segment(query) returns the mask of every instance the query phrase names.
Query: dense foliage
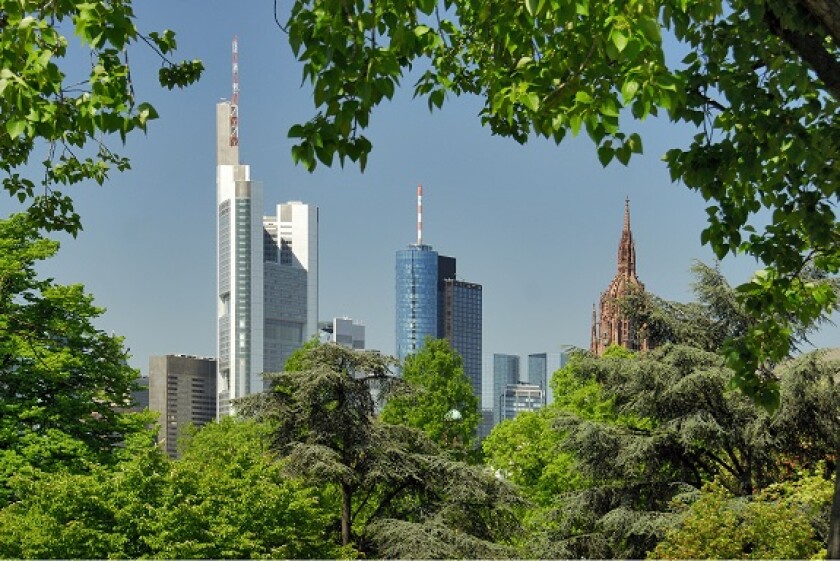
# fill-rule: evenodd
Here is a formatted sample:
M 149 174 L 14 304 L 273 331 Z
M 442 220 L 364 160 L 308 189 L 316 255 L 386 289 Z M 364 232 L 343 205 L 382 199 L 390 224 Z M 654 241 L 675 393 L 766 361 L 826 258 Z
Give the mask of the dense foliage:
M 449 459 L 421 430 L 383 423 L 374 416 L 373 385 L 385 395 L 398 381 L 389 375 L 394 361 L 375 352 L 356 351 L 334 344 L 313 345 L 295 359 L 301 370 L 270 375 L 271 392 L 245 397 L 236 404 L 241 415 L 269 422 L 273 428 L 273 448 L 283 457 L 284 471 L 319 485 L 335 487 L 340 498 L 341 542 L 345 547 L 354 544 L 367 555 L 390 557 L 427 557 L 431 551 L 454 557 L 506 556 L 513 552 L 502 544 L 519 529 L 513 508 L 520 503 L 518 496 L 504 483 L 485 470 Z
M 9 499 L 8 478 L 23 469 L 84 471 L 90 462 L 108 462 L 114 449 L 124 438 L 141 430 L 149 417 L 122 412 L 119 408 L 129 405 L 138 373 L 127 365 L 127 357 L 121 339 L 96 328 L 93 323 L 104 311 L 94 306 L 92 297 L 85 293 L 81 285 L 61 286 L 48 279 L 39 279 L 36 273 L 37 263 L 55 254 L 59 244 L 42 237 L 29 214 L 18 214 L 0 222 L 0 506 Z
M 391 396 L 380 415 L 385 423 L 399 424 L 420 429 L 436 444 L 463 457 L 472 449 L 480 421 L 479 400 L 475 395 L 471 382 L 465 375 L 460 355 L 454 351 L 447 340 L 427 338 L 420 350 L 408 356 L 402 369 L 401 377 L 410 387 L 400 395 Z

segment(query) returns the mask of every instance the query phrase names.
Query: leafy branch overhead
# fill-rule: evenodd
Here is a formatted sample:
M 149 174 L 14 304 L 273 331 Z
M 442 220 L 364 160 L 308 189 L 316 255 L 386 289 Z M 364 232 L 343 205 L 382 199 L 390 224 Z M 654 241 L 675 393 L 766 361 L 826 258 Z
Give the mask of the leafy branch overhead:
M 80 216 L 73 209 L 72 198 L 58 189 L 87 180 L 103 184 L 111 169 L 126 170 L 130 164 L 128 159 L 112 151 L 107 144 L 115 134 L 124 143 L 128 134 L 136 130 L 146 131 L 147 123 L 158 116 L 153 106 L 136 98 L 129 63 L 129 52 L 136 43 L 143 42 L 157 53 L 161 59 L 160 84 L 170 89 L 186 86 L 199 78 L 204 66 L 198 60 L 175 62 L 168 58 L 177 46 L 173 31 L 143 35 L 135 26 L 135 15 L 130 1 L 46 2 L 0 0 L 0 160 L 4 189 L 22 203 L 29 203 L 29 214 L 47 230 L 63 230 L 75 235 L 81 228 Z M 88 75 L 81 79 L 69 77 L 66 73 L 76 49 L 89 52 L 90 66 Z M 46 146 L 42 177 L 38 179 L 23 175 L 43 146 Z M 61 33 L 71 25 L 79 44 L 73 44 Z
M 840 185 L 840 0 L 622 0 L 611 2 L 583 0 L 295 0 L 287 26 L 289 43 L 303 67 L 303 79 L 313 85 L 316 115 L 288 132 L 296 141 L 291 157 L 309 169 L 349 159 L 364 168 L 372 145 L 363 133 L 376 106 L 390 99 L 406 74 L 419 75 L 413 87 L 415 96 L 425 98 L 430 109 L 441 107 L 448 95 L 474 94 L 484 102 L 479 118 L 494 133 L 523 142 L 542 136 L 559 144 L 568 134 L 588 133 L 603 166 L 615 160 L 625 164 L 644 148 L 640 134 L 630 131 L 630 122 L 660 115 L 697 129 L 689 147 L 676 146 L 663 157 L 673 180 L 699 193 L 707 203 L 708 223 L 700 237 L 719 257 L 747 252 L 767 270 L 739 289 L 748 311 L 761 320 L 745 336 L 729 344 L 728 363 L 740 372 L 755 372 L 766 358 L 775 362 L 788 353 L 792 322 L 810 323 L 834 308 L 837 296 L 830 286 L 801 279 L 801 271 L 808 266 L 826 275 L 840 271 L 840 231 L 834 209 Z M 741 386 L 753 392 L 761 385 L 748 375 Z M 689 54 L 675 61 L 665 56 L 668 49 Z

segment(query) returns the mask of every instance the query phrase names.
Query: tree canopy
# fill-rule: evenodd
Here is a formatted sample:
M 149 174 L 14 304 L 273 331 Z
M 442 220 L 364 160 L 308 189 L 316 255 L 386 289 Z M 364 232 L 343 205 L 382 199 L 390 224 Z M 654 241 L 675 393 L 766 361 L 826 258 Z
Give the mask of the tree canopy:
M 198 79 L 204 67 L 198 60 L 175 62 L 170 59 L 176 47 L 174 31 L 142 33 L 138 28 L 131 0 L 92 0 L 85 2 L 69 1 L 0 0 L 0 160 L 3 188 L 20 202 L 29 204 L 29 213 L 38 224 L 50 230 L 63 230 L 75 235 L 81 227 L 80 217 L 74 210 L 71 196 L 58 189 L 87 180 L 103 184 L 111 169 L 126 170 L 130 161 L 109 149 L 108 142 L 125 141 L 128 134 L 137 129 L 145 132 L 148 122 L 158 117 L 154 107 L 140 100 L 130 72 L 129 52 L 139 43 L 149 46 L 160 58 L 159 82 L 167 88 L 182 87 Z M 80 53 L 90 59 L 88 75 L 67 75 L 70 66 L 66 60 Z M 43 155 L 41 180 L 25 177 L 34 164 L 32 159 Z M 63 33 L 71 28 L 79 43 L 71 42 Z
M 26 466 L 44 470 L 84 470 L 87 462 L 109 462 L 114 449 L 129 435 L 142 431 L 149 418 L 144 415 L 128 413 L 120 409 L 131 404 L 137 371 L 129 367 L 121 338 L 109 335 L 92 324 L 103 312 L 80 285 L 59 286 L 50 279 L 38 279 L 36 272 L 37 263 L 54 255 L 59 243 L 44 238 L 29 214 L 17 214 L 0 222 L 0 499 L 9 477 Z
M 269 375 L 271 391 L 242 398 L 236 406 L 241 415 L 269 422 L 273 428 L 273 448 L 282 460 L 285 471 L 317 485 L 332 486 L 339 496 L 342 546 L 354 545 L 367 556 L 398 557 L 427 557 L 435 553 L 447 557 L 488 557 L 511 556 L 513 550 L 503 543 L 520 528 L 513 509 L 521 500 L 512 488 L 481 468 L 451 460 L 421 430 L 383 423 L 374 416 L 374 402 L 370 391 L 372 383 L 385 390 L 396 381 L 389 376 L 394 359 L 369 351 L 357 351 L 334 344 L 314 345 L 295 360 L 302 370 Z
M 472 449 L 480 421 L 479 398 L 474 395 L 473 387 L 464 372 L 460 355 L 454 351 L 447 340 L 427 338 L 422 348 L 406 358 L 402 371 L 402 378 L 413 391 L 390 397 L 380 416 L 384 422 L 422 429 L 438 446 L 464 453 Z
M 778 393 L 761 385 L 767 379 L 756 373 L 765 360 L 778 363 L 788 352 L 794 323 L 810 323 L 833 308 L 837 297 L 831 285 L 813 283 L 799 275 L 806 266 L 831 275 L 840 269 L 840 230 L 834 209 L 840 183 L 840 126 L 840 2 L 836 0 L 624 0 L 606 3 L 592 0 L 362 0 L 295 0 L 286 27 L 290 44 L 302 67 L 303 79 L 314 86 L 315 117 L 290 129 L 293 159 L 312 171 L 319 161 L 330 166 L 335 156 L 365 164 L 372 143 L 363 135 L 376 106 L 390 99 L 409 70 L 420 71 L 412 90 L 433 108 L 441 107 L 448 95 L 477 94 L 484 103 L 479 118 L 494 133 L 523 143 L 537 136 L 558 142 L 585 129 L 605 166 L 615 159 L 625 164 L 642 149 L 642 137 L 630 129 L 627 122 L 660 115 L 697 129 L 690 146 L 676 146 L 664 156 L 672 178 L 700 194 L 707 203 L 708 223 L 700 238 L 720 257 L 743 252 L 756 257 L 764 268 L 739 290 L 749 313 L 760 319 L 740 337 L 728 342 L 727 361 L 740 374 L 735 381 L 773 406 Z

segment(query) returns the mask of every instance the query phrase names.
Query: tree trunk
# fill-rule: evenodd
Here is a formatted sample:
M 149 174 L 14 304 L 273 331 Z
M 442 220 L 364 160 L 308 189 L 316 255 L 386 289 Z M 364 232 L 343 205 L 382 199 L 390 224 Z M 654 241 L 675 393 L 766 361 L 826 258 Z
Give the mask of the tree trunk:
M 835 485 L 829 521 L 829 531 L 827 549 L 827 559 L 840 559 L 840 454 L 835 460 Z
M 351 513 L 352 491 L 350 485 L 343 483 L 341 484 L 342 494 L 342 545 L 345 546 L 349 545 L 351 541 Z

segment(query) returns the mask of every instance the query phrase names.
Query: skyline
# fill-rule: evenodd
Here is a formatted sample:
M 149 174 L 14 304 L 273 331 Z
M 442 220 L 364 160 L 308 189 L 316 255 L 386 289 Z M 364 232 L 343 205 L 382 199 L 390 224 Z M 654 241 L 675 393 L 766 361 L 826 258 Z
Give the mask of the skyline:
M 625 196 L 630 198 L 639 276 L 650 292 L 670 300 L 688 301 L 691 260 L 713 261 L 711 251 L 698 243 L 707 206 L 700 196 L 672 183 L 659 158 L 669 146 L 687 143 L 694 131 L 655 118 L 638 127 L 645 143 L 645 155 L 632 160 L 630 166 L 601 167 L 588 137 L 567 140 L 559 147 L 540 139 L 521 147 L 511 140 L 495 138 L 479 125 L 476 99 L 459 99 L 432 114 L 403 87 L 392 104 L 377 111 L 367 134 L 375 146 L 364 175 L 352 167 L 318 168 L 313 175 L 292 165 L 287 129 L 313 115 L 309 86 L 300 87 L 300 69 L 270 15 L 270 6 L 243 5 L 232 11 L 221 8 L 233 3 L 153 0 L 135 8 L 144 29 L 171 27 L 179 34 L 179 57 L 204 59 L 207 70 L 200 83 L 181 92 L 162 91 L 152 84 L 156 65 L 147 52 L 131 53 L 139 97 L 152 101 L 162 118 L 150 124 L 148 136 L 132 138 L 123 152 L 132 158 L 133 171 L 112 175 L 105 187 L 70 189 L 85 228 L 76 240 L 61 236 L 62 248 L 41 270 L 61 283 L 83 282 L 98 305 L 109 309 L 97 325 L 124 336 L 133 356 L 131 364 L 147 372 L 149 356 L 173 353 L 214 356 L 214 213 L 213 116 L 216 100 L 231 96 L 230 42 L 235 33 L 239 39 L 241 150 L 255 180 L 264 183 L 266 208 L 283 201 L 300 200 L 321 208 L 320 321 L 346 315 L 366 325 L 367 347 L 394 353 L 394 253 L 412 243 L 415 226 L 414 188 L 425 185 L 424 240 L 442 254 L 458 256 L 460 277 L 484 286 L 484 353 L 524 354 L 559 351 L 562 345 L 588 346 L 592 307 L 613 276 Z M 727 258 L 720 266 L 732 284 L 745 281 L 755 267 L 751 260 Z M 832 327 L 813 338 L 819 347 L 837 343 L 838 330 Z M 1 206 L 6 215 L 17 207 L 5 197 Z

